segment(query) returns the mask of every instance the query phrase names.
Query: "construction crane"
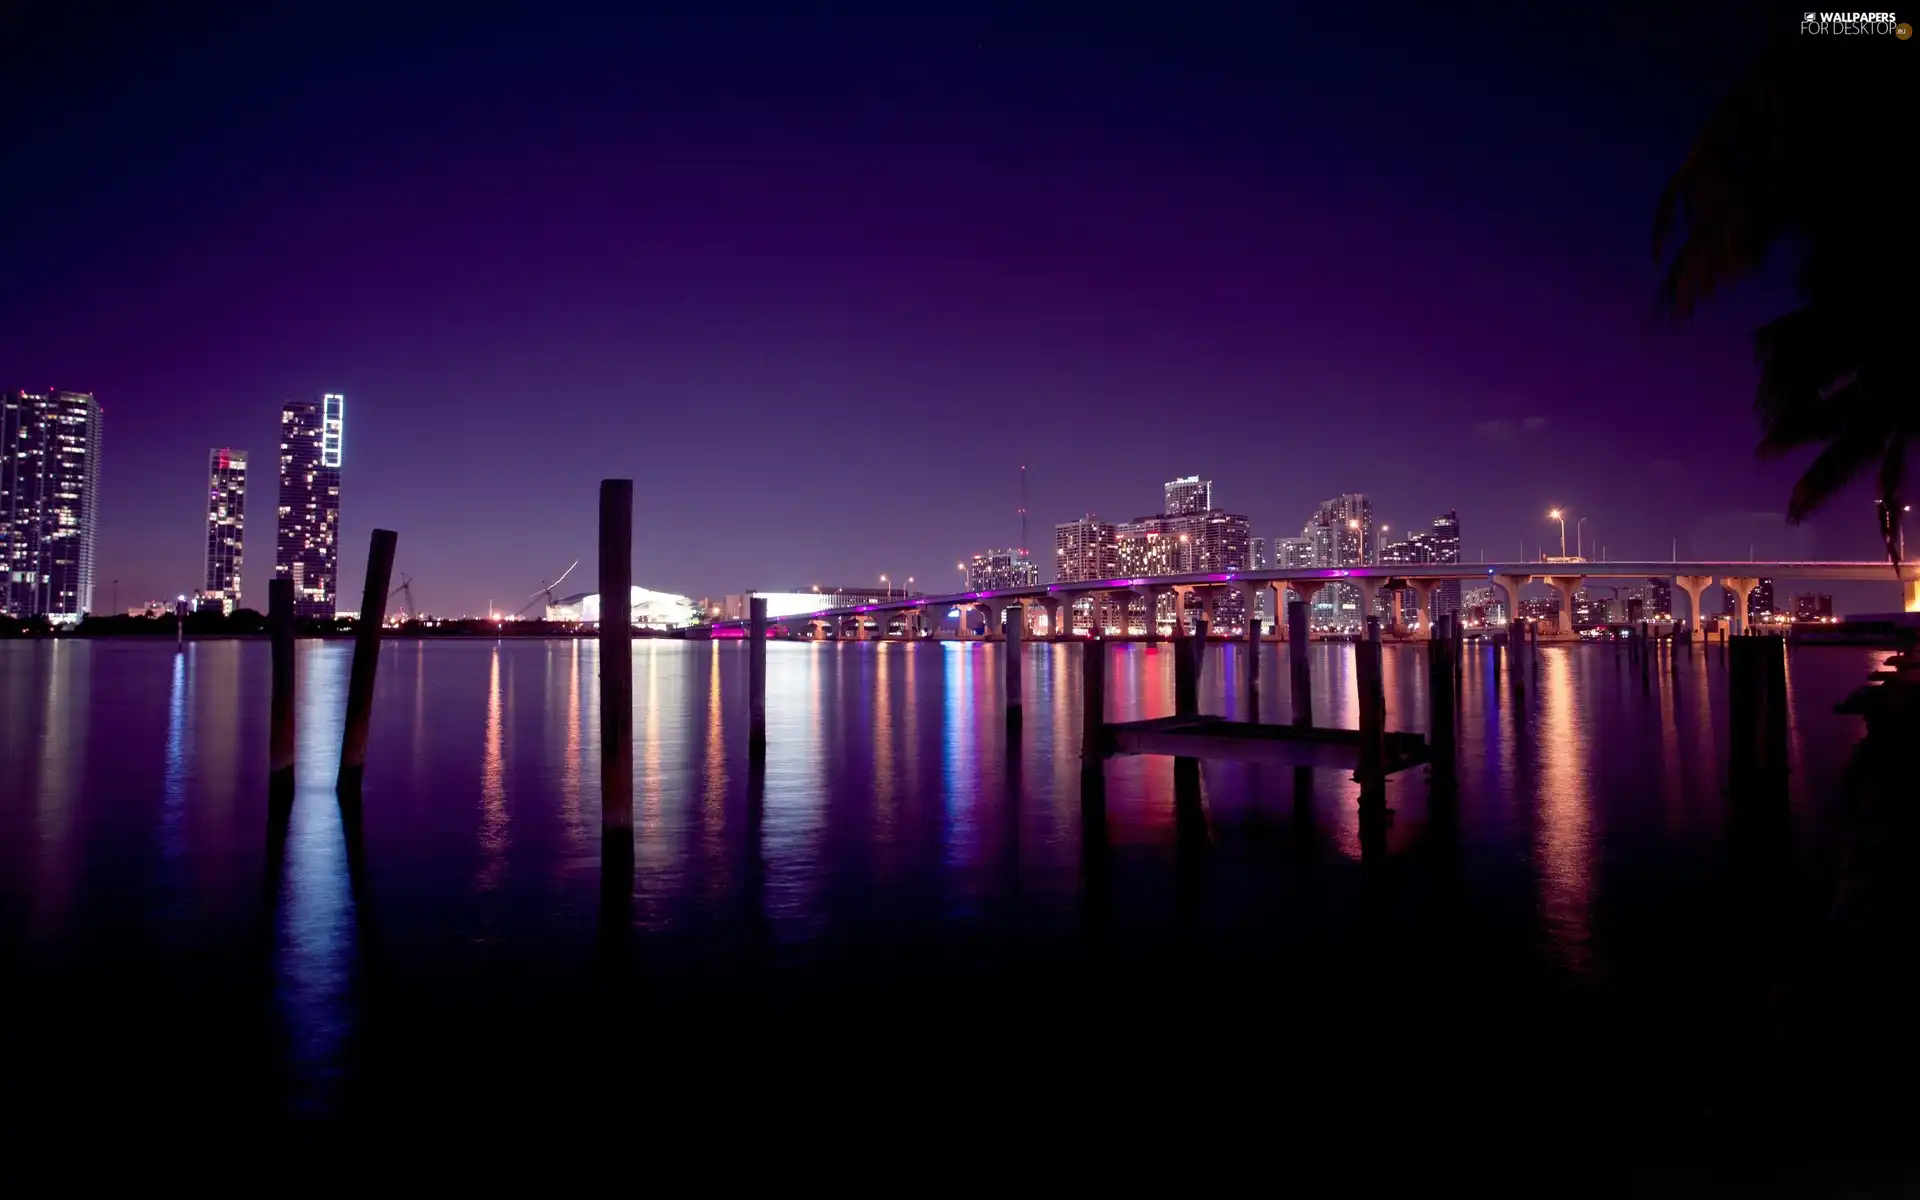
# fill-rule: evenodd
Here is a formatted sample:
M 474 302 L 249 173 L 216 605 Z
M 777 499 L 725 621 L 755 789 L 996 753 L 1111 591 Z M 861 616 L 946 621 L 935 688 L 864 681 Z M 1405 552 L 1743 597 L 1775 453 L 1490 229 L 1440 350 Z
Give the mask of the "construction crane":
M 415 603 L 411 589 L 411 578 L 403 573 L 402 578 L 403 582 L 389 593 L 387 598 L 390 602 L 395 596 L 404 596 L 404 602 L 401 610 L 408 619 L 418 620 L 422 617 Z
M 516 621 L 542 601 L 548 608 L 555 604 L 554 591 L 579 564 L 577 559 L 550 583 L 545 583 L 531 595 L 529 602 L 515 614 Z

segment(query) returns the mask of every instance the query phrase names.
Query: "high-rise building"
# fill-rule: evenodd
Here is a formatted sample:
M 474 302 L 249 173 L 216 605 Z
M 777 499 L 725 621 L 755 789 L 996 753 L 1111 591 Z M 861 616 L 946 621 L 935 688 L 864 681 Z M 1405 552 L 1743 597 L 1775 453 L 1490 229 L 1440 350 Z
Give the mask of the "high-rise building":
M 1301 535 L 1313 545 L 1313 567 L 1330 568 L 1362 565 L 1362 547 L 1367 547 L 1370 558 L 1374 530 L 1370 499 L 1365 494 L 1342 494 L 1320 504 L 1314 516 L 1307 522 Z M 1352 624 L 1361 620 L 1359 589 L 1351 584 L 1336 583 L 1321 589 L 1314 604 L 1316 621 L 1326 624 Z
M 1164 484 L 1163 513 L 1172 516 L 1192 515 L 1212 510 L 1211 490 L 1212 480 L 1203 480 L 1196 475 L 1175 479 Z
M 316 401 L 287 401 L 282 410 L 277 546 L 275 575 L 293 579 L 296 616 L 329 619 L 335 614 L 338 564 L 338 530 L 343 433 L 344 396 L 328 393 Z
M 1794 616 L 1797 621 L 1812 621 L 1825 619 L 1833 617 L 1832 594 L 1818 593 L 1802 593 L 1795 596 L 1794 603 Z
M 1203 572 L 1243 571 L 1251 567 L 1251 546 L 1250 519 L 1245 515 L 1210 510 L 1205 513 L 1186 519 L 1192 523 L 1193 531 L 1190 535 L 1196 547 L 1195 557 L 1196 569 Z
M 1256 536 L 1249 539 L 1249 569 L 1260 570 L 1268 569 L 1274 564 L 1269 552 L 1269 538 Z
M 1277 569 L 1302 569 L 1311 568 L 1314 564 L 1314 543 L 1306 537 L 1275 539 L 1273 565 Z
M 1773 581 L 1769 578 L 1761 578 L 1755 587 L 1750 590 L 1748 601 L 1748 620 L 1763 620 L 1771 617 L 1774 611 L 1774 594 Z
M 1055 525 L 1056 553 L 1055 582 L 1062 583 L 1117 578 L 1118 566 L 1115 524 L 1100 521 L 1095 515 L 1089 514 L 1080 520 Z
M 241 604 L 247 457 L 245 450 L 213 449 L 209 456 L 209 472 L 205 579 L 200 598 L 201 607 L 225 613 L 232 613 Z
M 1645 599 L 1646 609 L 1648 619 L 1670 617 L 1673 611 L 1672 600 L 1672 589 L 1670 581 L 1660 578 L 1650 578 Z
M 1158 576 L 1191 573 L 1198 570 L 1192 520 L 1155 515 L 1122 522 L 1115 526 L 1117 573 L 1130 576 Z
M 1037 567 L 1032 564 L 1024 551 L 1007 548 L 989 550 L 973 556 L 967 568 L 967 589 L 972 590 L 990 590 L 1035 585 L 1038 581 Z
M 101 443 L 101 411 L 93 394 L 61 391 L 29 392 L 20 389 L 0 397 L 0 611 L 17 617 L 42 616 L 64 623 L 74 622 L 92 609 Z

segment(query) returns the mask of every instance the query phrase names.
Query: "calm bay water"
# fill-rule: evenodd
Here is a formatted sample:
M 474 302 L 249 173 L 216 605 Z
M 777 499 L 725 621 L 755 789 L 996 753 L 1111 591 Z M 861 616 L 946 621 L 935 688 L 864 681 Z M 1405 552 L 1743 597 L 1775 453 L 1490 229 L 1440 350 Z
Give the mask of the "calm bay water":
M 1079 647 L 1028 646 L 1025 730 L 1004 729 L 1000 646 L 775 644 L 768 649 L 769 750 L 763 775 L 745 757 L 745 662 L 740 643 L 642 641 L 635 645 L 635 886 L 602 889 L 596 649 L 592 641 L 389 641 L 382 658 L 362 812 L 346 821 L 332 793 L 351 645 L 305 641 L 299 646 L 298 792 L 284 828 L 271 821 L 265 792 L 269 654 L 265 643 L 19 642 L 0 644 L 0 971 L 18 1016 L 6 1026 L 12 1089 L 75 1100 L 111 1070 L 117 1095 L 165 1103 L 190 1081 L 216 1110 L 296 1115 L 536 1101 L 520 1083 L 589 1071 L 608 1054 L 690 1052 L 675 1032 L 732 1025 L 728 1053 L 832 1038 L 881 1056 L 1005 1027 L 1005 1044 L 1156 1059 L 1183 1045 L 1215 1064 L 1264 1053 L 1404 1056 L 1378 1039 L 1505 1064 L 1524 1110 L 1534 1075 L 1657 1069 L 1692 1087 L 1691 1064 L 1732 1058 L 1764 1010 L 1769 948 L 1825 910 L 1838 860 L 1841 774 L 1861 726 L 1831 709 L 1874 665 L 1874 652 L 1810 647 L 1790 654 L 1791 817 L 1765 906 L 1751 904 L 1724 797 L 1726 692 L 1719 650 L 1642 675 L 1611 646 L 1544 647 L 1519 704 L 1488 651 L 1468 649 L 1461 687 L 1458 810 L 1432 806 L 1424 770 L 1394 777 L 1384 839 L 1363 838 L 1355 784 L 1337 773 L 1207 764 L 1202 821 L 1176 817 L 1170 759 L 1112 761 L 1101 808 L 1084 806 L 1079 763 Z M 1112 647 L 1108 699 L 1114 720 L 1171 712 L 1172 654 L 1153 647 Z M 1387 648 L 1388 728 L 1425 729 L 1425 662 L 1417 647 Z M 1351 647 L 1312 647 L 1319 723 L 1355 724 Z M 1213 647 L 1202 682 L 1202 710 L 1240 716 L 1238 649 Z M 1263 654 L 1264 718 L 1287 720 L 1283 652 Z M 1642 1100 L 1691 1113 L 1697 1091 Z

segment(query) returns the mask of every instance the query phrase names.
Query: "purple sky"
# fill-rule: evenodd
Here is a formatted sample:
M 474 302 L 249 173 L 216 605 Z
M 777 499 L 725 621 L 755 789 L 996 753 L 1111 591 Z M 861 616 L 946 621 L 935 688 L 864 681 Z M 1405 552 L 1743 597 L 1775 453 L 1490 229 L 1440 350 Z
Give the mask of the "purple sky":
M 1467 557 L 1510 558 L 1557 537 L 1544 509 L 1566 505 L 1613 556 L 1790 554 L 1875 558 L 1867 493 L 1796 531 L 1778 517 L 1798 464 L 1753 461 L 1751 326 L 1789 298 L 1777 281 L 1758 283 L 1678 334 L 1642 327 L 1656 278 L 1647 236 L 1657 191 L 1727 82 L 1783 11 L 1611 17 L 1451 6 L 1432 17 L 1304 10 L 1267 25 L 1159 13 L 1171 26 L 1039 28 L 971 8 L 919 29 L 849 21 L 856 34 L 730 18 L 564 18 L 551 3 L 510 18 L 340 8 L 301 19 L 237 9 L 221 22 L 159 14 L 110 27 L 75 18 L 28 28 L 10 44 L 3 148 L 17 180 L 0 203 L 0 385 L 95 390 L 106 411 L 100 574 L 127 604 L 199 582 L 205 451 L 226 444 L 255 455 L 248 600 L 265 601 L 279 402 L 329 389 L 346 392 L 343 609 L 355 607 L 369 528 L 400 530 L 399 564 L 433 612 L 519 601 L 576 557 L 591 584 L 597 480 L 630 475 L 637 485 L 636 581 L 694 595 L 892 575 L 947 585 L 957 557 L 1016 540 L 1018 466 L 1029 466 L 1035 550 L 1061 519 L 1153 512 L 1163 479 L 1199 471 L 1266 536 L 1294 535 L 1318 499 L 1362 489 L 1396 529 L 1457 507 Z

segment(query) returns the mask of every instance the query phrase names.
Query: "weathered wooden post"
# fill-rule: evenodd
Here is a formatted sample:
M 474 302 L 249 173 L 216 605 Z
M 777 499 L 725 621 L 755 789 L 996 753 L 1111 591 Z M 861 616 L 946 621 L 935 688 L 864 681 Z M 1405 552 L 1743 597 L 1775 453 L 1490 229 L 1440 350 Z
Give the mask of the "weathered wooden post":
M 1448 625 L 1449 661 L 1452 673 L 1452 680 L 1457 688 L 1460 684 L 1463 670 L 1464 648 L 1464 621 L 1460 613 L 1450 613 L 1446 618 Z
M 294 634 L 295 630 L 293 582 L 290 578 L 276 578 L 269 581 L 269 629 L 271 642 L 270 791 L 276 794 L 290 794 L 293 787 L 295 759 L 294 689 L 295 685 Z
M 1083 769 L 1098 769 L 1104 758 L 1104 730 L 1106 645 L 1096 630 L 1085 642 L 1083 648 L 1083 714 L 1082 751 Z
M 1639 662 L 1643 691 L 1650 686 L 1650 656 L 1652 652 L 1649 624 L 1643 620 L 1639 623 L 1638 634 Z
M 1302 600 L 1294 600 L 1287 603 L 1287 619 L 1289 646 L 1290 694 L 1293 726 L 1308 727 L 1313 724 L 1311 705 L 1311 685 L 1308 656 L 1309 634 L 1307 604 Z
M 386 605 L 398 532 L 376 528 L 372 533 L 360 612 L 357 620 L 354 651 L 350 671 L 345 729 L 336 790 L 342 794 L 358 795 L 363 779 L 368 733 Z
M 1009 729 L 1019 729 L 1023 721 L 1022 684 L 1023 641 L 1025 618 L 1024 603 L 1010 606 L 1004 613 L 1005 679 L 1006 723 Z
M 601 482 L 599 524 L 600 665 L 602 833 L 620 832 L 631 834 L 633 785 L 631 563 L 633 492 L 632 480 L 608 479 Z
M 1367 616 L 1365 620 L 1365 640 L 1378 645 L 1381 641 L 1381 624 L 1378 618 L 1373 616 Z
M 1441 775 L 1451 774 L 1454 770 L 1455 718 L 1455 665 L 1453 660 L 1457 643 L 1446 623 L 1450 622 L 1457 626 L 1457 617 L 1442 617 L 1441 636 L 1431 639 L 1428 667 L 1429 728 L 1435 773 Z
M 1378 641 L 1367 640 L 1355 644 L 1356 672 L 1359 696 L 1359 764 L 1355 775 L 1362 785 L 1362 804 L 1367 805 L 1382 801 L 1384 797 L 1385 757 L 1384 749 L 1385 715 L 1381 646 Z
M 1174 648 L 1175 684 L 1175 715 L 1185 717 L 1197 716 L 1198 712 L 1198 659 L 1203 650 L 1204 643 L 1198 637 L 1176 644 Z
M 765 688 L 767 636 L 767 598 L 753 595 L 749 600 L 749 626 L 748 683 L 750 716 L 749 753 L 752 758 L 764 758 L 766 745 Z
M 1245 630 L 1244 643 L 1245 647 L 1244 694 L 1247 719 L 1256 723 L 1259 719 L 1259 683 L 1261 624 L 1256 617 L 1253 594 L 1250 590 L 1244 594 L 1246 599 Z

